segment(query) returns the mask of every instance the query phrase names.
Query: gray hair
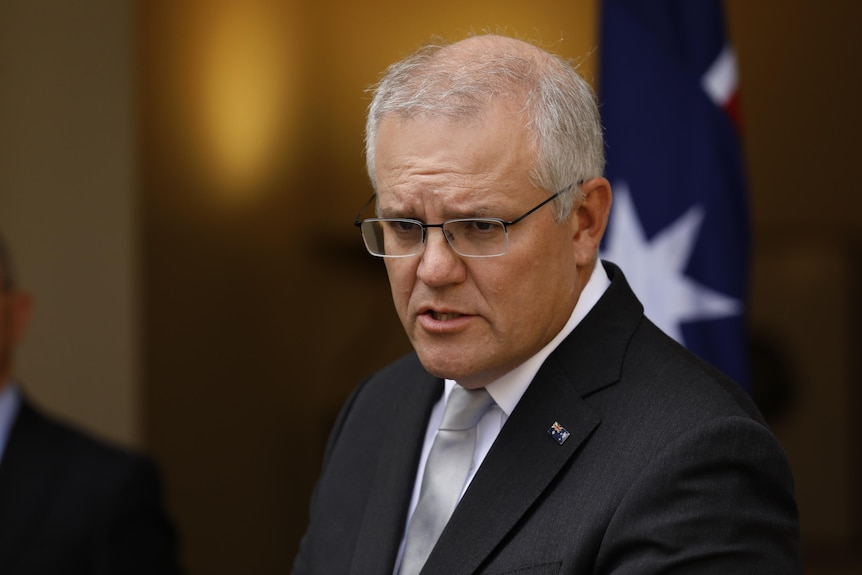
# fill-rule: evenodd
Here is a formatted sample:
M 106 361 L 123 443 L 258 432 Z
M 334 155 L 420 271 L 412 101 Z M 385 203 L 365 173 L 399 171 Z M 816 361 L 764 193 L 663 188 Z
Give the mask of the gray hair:
M 404 118 L 425 117 L 443 117 L 458 121 L 478 120 L 493 102 L 506 99 L 517 103 L 526 128 L 532 136 L 537 155 L 530 176 L 534 184 L 552 193 L 594 177 L 602 176 L 605 162 L 603 134 L 594 91 L 570 63 L 531 44 L 504 37 L 489 35 L 475 38 L 480 42 L 479 49 L 460 50 L 459 44 L 429 44 L 389 67 L 373 90 L 373 96 L 368 111 L 365 136 L 367 172 L 376 191 L 375 150 L 377 130 L 384 117 L 394 114 Z M 563 221 L 570 213 L 575 199 L 573 194 L 561 194 L 556 203 L 556 217 Z
M 5 291 L 12 290 L 15 286 L 15 276 L 9 251 L 5 240 L 2 234 L 0 234 L 0 290 Z

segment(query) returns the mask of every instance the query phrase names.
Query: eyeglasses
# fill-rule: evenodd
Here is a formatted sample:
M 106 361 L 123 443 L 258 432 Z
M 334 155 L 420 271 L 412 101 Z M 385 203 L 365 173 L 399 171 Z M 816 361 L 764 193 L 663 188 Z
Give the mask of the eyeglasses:
M 371 196 L 355 219 L 353 224 L 359 227 L 366 247 L 369 253 L 375 256 L 388 258 L 407 257 L 421 254 L 425 247 L 428 228 L 440 228 L 449 245 L 457 254 L 467 257 L 494 257 L 504 255 L 508 248 L 508 228 L 520 222 L 536 211 L 573 187 L 569 185 L 546 199 L 514 220 L 508 221 L 497 218 L 463 218 L 447 220 L 439 224 L 427 224 L 414 219 L 394 218 L 371 218 L 360 220 L 359 216 L 376 197 L 376 193 Z

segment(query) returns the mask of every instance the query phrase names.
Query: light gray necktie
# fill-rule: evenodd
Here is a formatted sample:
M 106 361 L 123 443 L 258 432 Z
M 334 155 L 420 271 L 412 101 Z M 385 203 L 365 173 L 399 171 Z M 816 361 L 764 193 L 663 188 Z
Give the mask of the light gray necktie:
M 448 399 L 441 424 L 427 459 L 418 502 L 409 525 L 399 575 L 414 575 L 419 573 L 458 502 L 470 470 L 475 447 L 477 423 L 492 404 L 493 400 L 485 389 L 468 390 L 455 385 Z

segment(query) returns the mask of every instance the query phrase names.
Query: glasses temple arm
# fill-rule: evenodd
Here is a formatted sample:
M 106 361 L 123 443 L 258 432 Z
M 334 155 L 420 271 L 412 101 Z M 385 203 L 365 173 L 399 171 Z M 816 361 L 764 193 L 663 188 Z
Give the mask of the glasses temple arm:
M 376 197 L 376 192 L 374 192 L 360 210 L 355 217 L 353 222 L 356 227 L 360 226 L 361 222 L 360 218 L 362 214 L 375 199 Z

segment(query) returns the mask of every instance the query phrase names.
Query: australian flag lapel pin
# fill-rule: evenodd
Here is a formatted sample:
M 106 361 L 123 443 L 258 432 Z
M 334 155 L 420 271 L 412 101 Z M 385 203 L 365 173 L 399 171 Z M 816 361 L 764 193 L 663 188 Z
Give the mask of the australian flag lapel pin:
M 561 445 L 563 444 L 570 435 L 570 433 L 566 429 L 561 426 L 559 422 L 554 422 L 550 429 L 548 430 L 548 434 Z

